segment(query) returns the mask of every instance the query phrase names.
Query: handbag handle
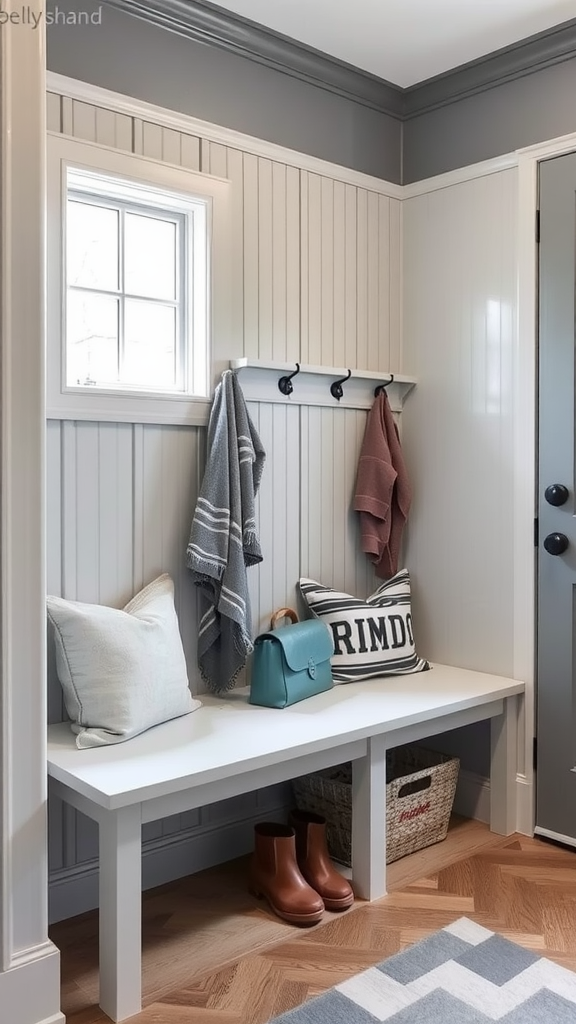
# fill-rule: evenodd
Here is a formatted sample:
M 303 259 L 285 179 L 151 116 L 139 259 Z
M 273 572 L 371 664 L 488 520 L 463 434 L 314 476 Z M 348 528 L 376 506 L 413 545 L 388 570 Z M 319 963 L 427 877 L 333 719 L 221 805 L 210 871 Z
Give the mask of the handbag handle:
M 278 621 L 286 617 L 290 619 L 293 624 L 298 623 L 298 615 L 292 608 L 284 607 L 273 613 L 270 622 L 270 627 L 272 630 L 276 628 Z

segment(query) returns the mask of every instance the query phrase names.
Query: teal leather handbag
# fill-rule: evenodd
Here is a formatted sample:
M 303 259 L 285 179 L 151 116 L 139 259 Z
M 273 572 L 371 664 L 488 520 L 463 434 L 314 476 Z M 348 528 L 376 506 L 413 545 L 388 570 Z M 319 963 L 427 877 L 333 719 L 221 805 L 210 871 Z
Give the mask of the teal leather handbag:
M 274 708 L 284 708 L 333 687 L 330 657 L 334 652 L 331 630 L 320 620 L 307 620 L 299 623 L 296 613 L 291 609 L 283 608 L 272 617 L 271 630 L 256 637 L 253 655 L 249 702 L 256 705 Z M 293 624 L 274 629 L 275 622 L 284 617 L 290 617 Z

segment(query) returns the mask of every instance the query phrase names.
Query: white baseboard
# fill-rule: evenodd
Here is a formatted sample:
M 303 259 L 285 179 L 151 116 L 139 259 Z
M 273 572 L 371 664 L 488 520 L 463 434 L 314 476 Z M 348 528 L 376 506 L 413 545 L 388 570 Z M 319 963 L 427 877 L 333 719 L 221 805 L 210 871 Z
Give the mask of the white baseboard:
M 247 818 L 199 828 L 195 827 L 143 843 L 142 882 L 144 890 L 155 887 L 249 853 L 253 848 L 253 830 L 255 822 L 271 819 L 285 821 L 289 810 L 287 804 L 273 807 L 266 807 Z M 81 865 L 52 872 L 49 884 L 49 919 L 51 924 L 80 914 L 98 907 L 98 885 L 99 877 L 97 860 L 92 860 Z
M 490 824 L 490 779 L 464 770 L 460 770 L 454 805 L 454 812 L 468 818 L 472 818 Z M 516 781 L 516 830 L 521 834 L 532 836 L 534 832 L 534 797 L 532 780 L 523 775 L 518 774 Z
M 529 778 L 524 775 L 517 775 L 516 797 L 517 803 L 517 831 L 521 834 L 529 836 L 534 836 L 535 816 L 535 798 L 533 777 Z
M 489 779 L 468 771 L 460 770 L 453 809 L 455 813 L 465 817 L 489 823 L 490 819 L 490 784 Z
M 36 958 L 29 951 L 25 962 L 4 972 L 0 971 L 0 1024 L 65 1024 L 65 1017 L 60 1010 L 60 956 L 58 950 L 50 943 L 43 943 Z

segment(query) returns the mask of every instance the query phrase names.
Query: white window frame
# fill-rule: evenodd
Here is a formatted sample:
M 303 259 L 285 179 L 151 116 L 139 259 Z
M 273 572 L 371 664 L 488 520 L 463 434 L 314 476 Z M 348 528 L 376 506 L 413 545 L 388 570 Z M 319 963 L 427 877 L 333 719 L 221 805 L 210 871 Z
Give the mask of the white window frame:
M 117 180 L 100 178 L 92 173 L 82 181 L 83 173 L 71 168 L 72 174 L 68 178 L 67 202 L 68 212 L 70 202 L 78 202 L 92 207 L 115 211 L 118 216 L 118 256 L 123 249 L 123 235 L 121 225 L 124 214 L 137 214 L 173 225 L 176 233 L 175 292 L 173 299 L 159 300 L 175 310 L 175 386 L 166 389 L 167 394 L 181 393 L 206 397 L 208 392 L 207 348 L 198 343 L 199 339 L 208 338 L 205 317 L 207 301 L 205 271 L 206 205 L 186 197 L 186 201 L 175 203 L 176 195 L 151 192 L 148 204 L 129 194 L 129 187 L 123 195 L 120 189 L 112 187 Z M 67 302 L 71 292 L 112 295 L 119 302 L 119 322 L 124 323 L 123 307 L 128 299 L 157 302 L 153 296 L 132 294 L 126 291 L 120 270 L 117 287 L 110 289 L 67 283 Z M 112 385 L 114 391 L 137 391 L 159 393 L 159 389 L 127 383 Z M 120 326 L 118 338 L 118 354 L 122 351 L 123 332 Z M 96 381 L 88 386 L 102 390 L 107 385 Z M 191 310 L 197 319 L 189 324 Z M 72 389 L 75 385 L 68 381 L 67 387 Z M 192 345 L 188 341 L 192 331 Z M 81 391 L 88 385 L 79 386 Z
M 230 331 L 229 286 L 229 182 L 225 180 L 57 134 L 48 133 L 47 148 L 47 417 L 54 419 L 177 424 L 205 424 L 209 410 L 211 392 L 221 371 L 228 365 Z M 193 289 L 203 289 L 206 301 L 192 303 L 196 322 L 189 325 L 189 331 L 207 338 L 207 350 L 195 358 L 194 376 L 189 378 L 190 385 L 197 388 L 199 379 L 206 382 L 205 396 L 172 390 L 162 393 L 130 388 L 93 388 L 69 386 L 66 382 L 65 312 L 66 308 L 65 249 L 66 204 L 68 192 L 67 173 L 69 167 L 124 179 L 131 185 L 140 183 L 147 187 L 161 189 L 199 200 L 206 205 L 207 225 L 205 258 L 206 278 L 196 278 Z

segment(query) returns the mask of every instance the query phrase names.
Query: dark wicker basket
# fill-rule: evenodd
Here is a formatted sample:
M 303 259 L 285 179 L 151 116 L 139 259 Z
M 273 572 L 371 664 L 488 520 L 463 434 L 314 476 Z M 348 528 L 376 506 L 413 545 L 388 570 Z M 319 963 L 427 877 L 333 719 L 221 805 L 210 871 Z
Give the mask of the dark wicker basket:
M 387 822 L 387 863 L 440 841 L 446 836 L 454 798 L 459 768 L 459 759 L 418 747 L 404 746 L 387 752 L 386 816 Z M 343 864 L 351 866 L 352 766 L 348 763 L 294 779 L 292 785 L 297 808 L 321 814 L 327 821 L 327 841 L 331 856 Z

